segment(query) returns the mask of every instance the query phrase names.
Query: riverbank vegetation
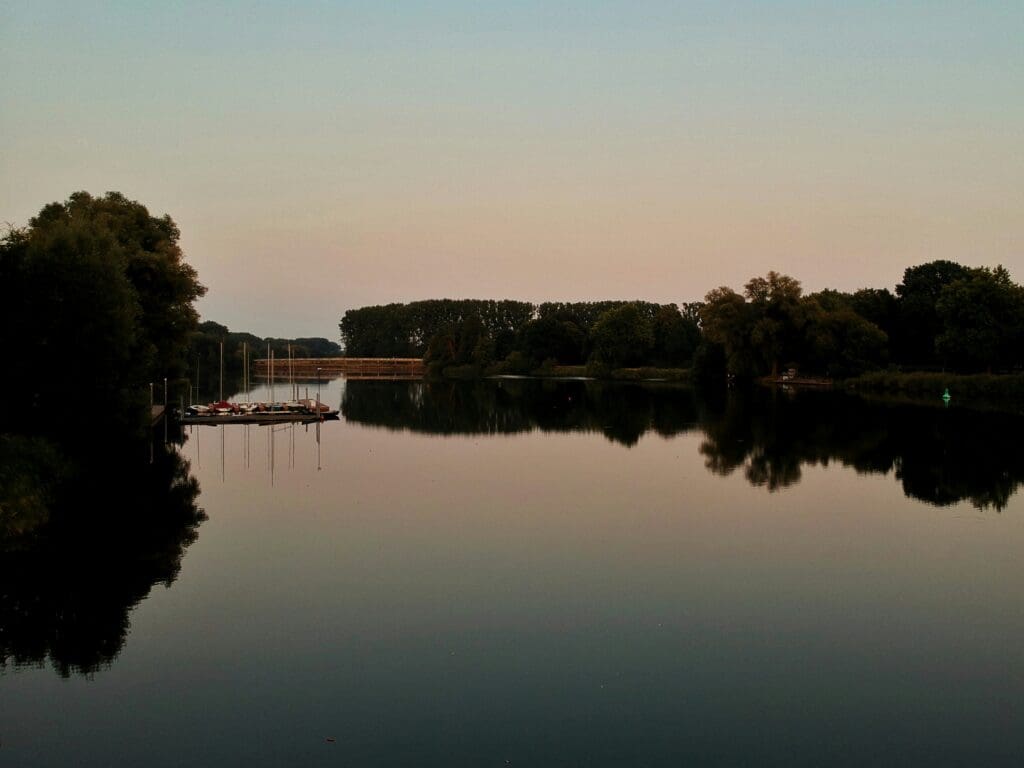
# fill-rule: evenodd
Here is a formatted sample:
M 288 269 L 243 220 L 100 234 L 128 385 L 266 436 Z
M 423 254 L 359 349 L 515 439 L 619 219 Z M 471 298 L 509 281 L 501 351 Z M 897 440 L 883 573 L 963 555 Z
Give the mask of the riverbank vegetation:
M 47 204 L 24 228 L 10 228 L 0 240 L 0 345 L 4 351 L 4 372 L 0 384 L 0 551 L 26 546 L 58 516 L 67 519 L 92 502 L 100 509 L 124 487 L 160 488 L 157 499 L 171 487 L 189 486 L 187 467 L 176 467 L 174 483 L 155 474 L 163 459 L 163 446 L 150 452 L 150 383 L 179 380 L 189 371 L 189 348 L 199 324 L 194 302 L 206 292 L 179 247 L 179 230 L 170 216 L 152 216 L 145 206 L 113 191 L 99 198 L 79 191 L 65 201 Z M 118 468 L 118 483 L 107 483 L 111 467 Z M 184 515 L 195 522 L 199 515 L 193 504 Z M 106 449 L 97 451 L 97 425 Z M 132 500 L 124 508 L 139 513 L 140 506 Z
M 153 217 L 143 205 L 113 191 L 99 198 L 79 191 L 65 201 L 48 204 L 23 228 L 9 230 L 0 242 L 0 280 L 5 298 L 0 304 L 0 321 L 6 370 L 0 381 L 0 432 L 61 435 L 74 434 L 73 426 L 102 414 L 108 428 L 115 421 L 126 427 L 143 425 L 149 401 L 149 383 L 182 377 L 188 369 L 187 351 L 199 317 L 193 303 L 206 292 L 193 268 L 185 262 L 179 243 L 179 230 L 170 216 Z
M 865 288 L 851 293 L 828 289 L 805 295 L 798 280 L 775 272 L 749 280 L 740 292 L 725 286 L 708 291 L 703 302 L 661 305 L 643 301 L 549 302 L 536 305 L 527 302 L 484 300 L 434 300 L 360 308 L 345 312 L 339 325 L 346 353 L 354 356 L 423 357 L 431 374 L 463 378 L 491 374 L 557 375 L 568 366 L 597 378 L 637 378 L 654 368 L 659 372 L 651 378 L 689 378 L 697 380 L 780 378 L 785 370 L 828 379 L 856 379 L 860 388 L 884 388 L 910 370 L 954 374 L 1002 374 L 1021 370 L 1024 360 L 1024 291 L 1002 266 L 970 268 L 950 261 L 936 261 L 907 268 L 894 293 L 885 288 Z M 884 370 L 888 378 L 864 375 Z
M 696 305 L 661 305 L 643 301 L 551 302 L 538 305 L 516 301 L 443 299 L 363 308 L 346 312 L 339 326 L 347 355 L 363 357 L 422 357 L 431 373 L 457 375 L 551 373 L 556 367 L 585 366 L 591 375 L 634 367 L 688 368 L 701 338 Z
M 927 371 L 907 372 L 873 371 L 846 381 L 846 387 L 864 392 L 901 395 L 911 397 L 932 397 L 951 389 L 957 398 L 1012 400 L 1018 403 L 1024 403 L 1024 373 L 996 374 L 953 374 Z

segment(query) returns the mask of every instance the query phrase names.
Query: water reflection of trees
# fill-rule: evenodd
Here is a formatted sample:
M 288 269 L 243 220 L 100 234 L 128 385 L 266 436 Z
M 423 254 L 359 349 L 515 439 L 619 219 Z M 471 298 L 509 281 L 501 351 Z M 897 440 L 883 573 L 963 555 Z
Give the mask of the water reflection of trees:
M 652 429 L 666 436 L 695 428 L 697 420 L 694 398 L 689 390 L 562 380 L 501 379 L 496 381 L 454 382 L 420 382 L 348 381 L 340 409 L 347 420 L 390 428 L 437 434 L 510 434 L 535 430 L 564 432 L 569 431 L 600 432 L 611 440 L 629 446 L 634 445 L 645 432 Z
M 44 469 L 21 479 L 22 487 L 31 491 L 25 504 L 7 497 L 0 534 L 0 666 L 51 663 L 59 675 L 90 674 L 112 661 L 120 652 L 129 628 L 129 611 L 148 595 L 155 583 L 169 586 L 179 573 L 185 548 L 194 541 L 205 514 L 197 507 L 198 483 L 189 473 L 189 466 L 173 446 L 155 445 L 151 464 L 149 444 L 123 440 L 109 445 L 93 444 L 90 454 L 73 457 L 37 443 L 37 457 L 48 457 Z M 58 476 L 58 481 L 48 485 L 47 477 Z
M 833 392 L 788 393 L 764 388 L 709 397 L 686 389 L 576 381 L 507 380 L 478 382 L 347 382 L 341 410 L 348 421 L 437 434 L 496 434 L 532 431 L 598 431 L 612 440 L 631 447 L 649 430 L 668 437 L 699 428 L 705 436 L 699 449 L 710 472 L 725 475 L 740 471 L 748 482 L 773 491 L 798 483 L 805 465 L 827 465 L 834 460 L 861 473 L 892 473 L 908 496 L 942 506 L 966 500 L 978 507 L 1002 509 L 1024 478 L 1024 449 L 1017 440 L 1024 418 L 1013 414 L 873 401 Z
M 734 394 L 714 417 L 701 424 L 707 436 L 700 449 L 709 470 L 724 475 L 740 469 L 751 483 L 773 490 L 799 482 L 803 465 L 825 465 L 835 460 L 862 473 L 894 473 L 908 496 L 942 506 L 968 500 L 976 507 L 1002 509 L 1024 478 L 1024 451 L 1018 439 L 1024 419 L 1014 414 L 898 403 L 882 403 L 834 393 L 804 392 L 795 397 L 768 390 Z

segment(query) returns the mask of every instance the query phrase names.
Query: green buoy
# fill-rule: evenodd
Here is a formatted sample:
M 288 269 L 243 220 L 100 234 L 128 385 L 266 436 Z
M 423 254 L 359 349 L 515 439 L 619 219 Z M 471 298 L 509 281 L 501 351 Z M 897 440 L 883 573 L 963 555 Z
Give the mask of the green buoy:
M 948 388 L 946 388 L 942 397 L 943 400 L 946 406 L 948 406 L 951 399 L 951 396 L 949 392 Z

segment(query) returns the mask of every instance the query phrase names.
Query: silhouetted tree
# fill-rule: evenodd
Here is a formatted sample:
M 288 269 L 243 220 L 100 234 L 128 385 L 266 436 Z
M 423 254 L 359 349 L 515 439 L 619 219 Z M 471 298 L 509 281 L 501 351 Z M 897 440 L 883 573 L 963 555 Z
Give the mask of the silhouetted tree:
M 592 359 L 611 368 L 615 368 L 642 365 L 650 360 L 650 354 L 654 346 L 655 338 L 650 319 L 644 315 L 640 306 L 636 303 L 627 303 L 620 307 L 606 311 L 595 324 L 591 336 L 593 350 Z
M 994 269 L 982 268 L 970 270 L 968 275 L 953 281 L 944 286 L 935 305 L 937 315 L 942 324 L 942 330 L 935 339 L 935 348 L 940 357 L 954 367 L 964 370 L 990 370 L 994 367 L 1010 368 L 1021 363 L 1024 338 L 1024 288 L 1012 282 L 1008 272 L 1001 266 Z
M 969 276 L 969 268 L 950 261 L 940 260 L 905 269 L 902 283 L 896 286 L 898 301 L 898 322 L 893 340 L 894 357 L 901 362 L 918 365 L 934 365 L 940 362 L 935 347 L 936 339 L 943 329 L 943 323 L 938 313 L 937 304 L 944 287 L 955 281 Z
M 18 402 L 18 409 L 5 409 L 0 418 L 0 429 L 44 429 L 55 416 L 63 421 L 102 410 L 106 418 L 138 419 L 148 396 L 147 382 L 179 377 L 186 370 L 186 347 L 198 321 L 193 302 L 205 292 L 191 266 L 185 263 L 178 243 L 179 231 L 169 216 L 152 217 L 143 205 L 112 192 L 99 199 L 78 191 L 64 203 L 50 203 L 23 229 L 9 231 L 0 244 L 0 281 L 3 292 L 2 342 L 8 367 L 0 385 L 2 402 Z

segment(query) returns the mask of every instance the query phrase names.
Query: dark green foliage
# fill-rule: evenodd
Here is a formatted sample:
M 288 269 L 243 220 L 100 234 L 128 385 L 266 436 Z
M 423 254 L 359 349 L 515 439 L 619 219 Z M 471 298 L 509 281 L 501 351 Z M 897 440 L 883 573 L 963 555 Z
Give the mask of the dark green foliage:
M 421 338 L 415 338 L 410 313 L 405 305 L 391 304 L 384 306 L 371 306 L 345 312 L 339 327 L 346 355 L 354 357 L 421 357 L 425 351 L 425 345 L 420 349 Z
M 723 347 L 728 372 L 740 378 L 768 375 L 777 376 L 780 368 L 808 360 L 808 337 L 812 332 L 814 322 L 827 314 L 815 298 L 802 298 L 799 281 L 773 271 L 763 278 L 753 278 L 746 284 L 743 296 L 725 286 L 708 293 L 701 311 L 701 325 L 709 341 Z M 843 302 L 827 293 L 824 297 L 828 306 L 840 306 Z
M 700 337 L 695 305 L 688 305 L 682 313 L 676 305 L 615 301 L 572 303 L 546 303 L 535 307 L 527 302 L 480 300 L 445 300 L 367 307 L 345 312 L 340 324 L 346 355 L 354 357 L 423 357 L 430 372 L 438 373 L 450 366 L 474 366 L 482 371 L 496 368 L 508 372 L 529 372 L 549 361 L 549 366 L 598 362 L 597 344 L 604 345 L 600 354 L 610 355 L 614 334 L 610 325 L 598 328 L 599 322 L 609 314 L 623 309 L 642 326 L 639 336 L 619 323 L 617 333 L 633 334 L 632 341 L 623 337 L 615 354 L 616 365 L 688 365 Z
M 533 306 L 527 302 L 484 300 L 458 300 L 445 299 L 414 302 L 409 304 L 393 304 L 349 310 L 344 313 L 339 326 L 346 356 L 355 357 L 424 357 L 434 336 L 455 334 L 466 321 L 477 322 L 493 343 L 493 354 L 497 360 L 503 358 L 513 350 L 518 331 L 533 316 Z
M 895 315 L 894 300 L 888 292 L 864 290 L 851 295 L 830 289 L 802 297 L 799 282 L 770 271 L 765 278 L 755 278 L 748 282 L 743 296 L 726 287 L 710 291 L 701 310 L 702 325 L 707 341 L 720 347 L 728 373 L 741 378 L 770 375 L 777 378 L 782 367 L 794 367 L 806 374 L 845 377 L 885 365 L 888 359 L 888 334 L 866 316 L 859 313 L 857 307 L 891 325 Z M 714 358 L 708 356 L 709 348 L 700 354 L 701 379 L 714 371 Z
M 479 371 L 495 362 L 497 342 L 489 331 L 480 315 L 470 312 L 437 331 L 429 340 L 426 352 L 423 357 L 429 371 L 436 373 L 449 366 L 472 366 L 471 370 Z M 468 371 L 463 371 L 460 376 L 468 375 Z
M 705 302 L 661 305 L 643 301 L 549 302 L 536 306 L 521 302 L 438 300 L 364 308 L 346 312 L 340 326 L 349 356 L 423 356 L 435 374 L 450 366 L 471 366 L 461 371 L 548 374 L 564 366 L 585 364 L 590 376 L 607 377 L 626 368 L 695 368 L 695 380 L 709 382 L 779 375 L 783 369 L 796 368 L 803 375 L 843 378 L 888 366 L 1011 371 L 1024 365 L 1024 289 L 1012 282 L 1005 269 L 971 269 L 946 260 L 907 269 L 895 295 L 886 289 L 866 288 L 850 293 L 828 289 L 804 296 L 799 281 L 776 272 L 748 280 L 741 294 L 725 286 L 708 292 Z
M 322 337 L 302 337 L 286 341 L 292 345 L 293 355 L 297 357 L 336 357 L 342 355 L 342 350 L 340 344 Z
M 1007 271 L 1000 266 L 993 270 L 983 268 L 971 270 L 969 274 L 944 286 L 935 305 L 936 312 L 942 324 L 942 330 L 935 339 L 935 348 L 940 358 L 955 369 L 969 371 L 1000 369 L 1008 370 L 1023 363 L 1024 325 L 1024 289 L 1012 282 Z
M 700 342 L 700 330 L 698 318 L 681 312 L 674 303 L 658 307 L 652 322 L 653 341 L 652 358 L 657 365 L 667 367 L 688 367 Z
M 591 341 L 593 349 L 592 360 L 613 369 L 641 365 L 651 360 L 655 339 L 651 320 L 638 303 L 628 303 L 607 311 L 595 323 L 591 333 Z
M 893 340 L 894 358 L 904 363 L 914 365 L 936 365 L 942 363 L 936 352 L 935 340 L 943 330 L 943 323 L 938 311 L 937 305 L 943 289 L 952 282 L 968 277 L 970 269 L 950 261 L 939 260 L 906 269 L 902 283 L 896 286 L 898 301 L 898 322 Z
M 760 373 L 758 362 L 760 356 L 753 346 L 751 332 L 755 317 L 753 309 L 740 294 L 727 287 L 721 287 L 708 292 L 701 310 L 701 326 L 707 341 L 721 349 L 728 373 L 744 378 L 752 377 Z
M 1024 402 L 1024 374 L 999 375 L 987 374 L 962 374 L 920 371 L 915 372 L 871 371 L 849 380 L 846 385 L 859 391 L 901 394 L 930 400 L 936 403 L 947 389 L 955 401 L 1014 403 L 1020 409 L 1020 403 Z
M 884 332 L 890 340 L 896 332 L 899 320 L 899 304 L 896 296 L 886 289 L 873 289 L 865 288 L 855 292 L 849 297 L 850 308 L 864 319 L 872 323 Z
M 882 330 L 855 312 L 849 304 L 838 304 L 836 309 L 829 311 L 822 309 L 815 299 L 809 299 L 805 304 L 805 344 L 801 361 L 801 367 L 833 377 L 844 378 L 884 365 L 888 338 Z
M 543 319 L 553 317 L 559 320 L 571 322 L 589 334 L 591 330 L 603 314 L 609 311 L 620 307 L 627 302 L 621 301 L 599 301 L 595 302 L 548 302 L 540 304 L 537 308 L 537 317 Z
M 553 315 L 547 315 L 527 322 L 520 331 L 518 351 L 532 362 L 534 368 L 546 359 L 552 358 L 564 364 L 572 365 L 584 362 L 588 343 L 587 333 L 571 319 L 560 319 Z
M 745 287 L 745 294 L 751 309 L 750 340 L 760 360 L 762 369 L 768 368 L 772 376 L 778 375 L 780 363 L 798 360 L 802 355 L 802 345 L 805 328 L 809 321 L 806 303 L 801 301 L 801 284 L 794 279 L 772 271 L 764 278 L 757 277 L 750 280 Z
M 11 230 L 0 243 L 0 284 L 4 293 L 0 326 L 8 369 L 0 381 L 0 397 L 4 403 L 18 402 L 17 409 L 5 409 L 0 416 L 1 430 L 48 431 L 78 414 L 103 412 L 106 418 L 138 423 L 148 398 L 148 382 L 182 376 L 187 366 L 186 348 L 198 318 L 192 303 L 205 292 L 192 268 L 184 262 L 178 243 L 179 233 L 170 217 L 151 217 L 145 207 L 114 192 L 98 199 L 79 191 L 63 203 L 50 203 L 22 230 Z

